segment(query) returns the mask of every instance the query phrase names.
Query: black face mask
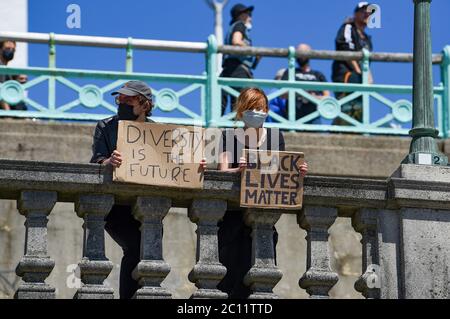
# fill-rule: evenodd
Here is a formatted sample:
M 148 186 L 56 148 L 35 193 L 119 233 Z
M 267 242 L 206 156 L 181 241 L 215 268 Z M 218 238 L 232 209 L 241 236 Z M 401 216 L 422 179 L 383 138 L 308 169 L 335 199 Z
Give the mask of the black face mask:
M 3 50 L 2 54 L 3 58 L 7 61 L 11 61 L 14 57 L 15 51 L 14 49 L 6 49 L 4 50 Z
M 135 115 L 133 111 L 133 106 L 126 104 L 119 104 L 118 109 L 118 113 L 119 120 L 123 120 L 134 121 L 139 117 L 139 115 Z
M 297 62 L 299 65 L 300 66 L 302 67 L 308 64 L 309 64 L 310 59 L 299 58 L 298 57 Z

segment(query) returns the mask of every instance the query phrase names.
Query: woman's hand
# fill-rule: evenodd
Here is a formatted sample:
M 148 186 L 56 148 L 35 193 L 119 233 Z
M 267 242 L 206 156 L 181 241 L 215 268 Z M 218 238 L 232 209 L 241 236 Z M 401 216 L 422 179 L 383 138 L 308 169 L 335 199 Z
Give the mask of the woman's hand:
M 122 162 L 122 156 L 120 152 L 116 150 L 112 153 L 112 154 L 110 158 L 106 159 L 103 163 L 103 164 L 107 165 L 109 164 L 113 166 L 114 168 L 118 168 L 121 166 Z
M 302 177 L 305 177 L 308 171 L 308 164 L 305 162 L 298 167 L 300 173 Z
M 239 163 L 239 172 L 242 172 L 247 166 L 247 162 L 245 157 L 241 157 Z
M 203 158 L 200 162 L 199 172 L 200 171 L 205 171 L 207 167 L 207 165 L 206 158 Z

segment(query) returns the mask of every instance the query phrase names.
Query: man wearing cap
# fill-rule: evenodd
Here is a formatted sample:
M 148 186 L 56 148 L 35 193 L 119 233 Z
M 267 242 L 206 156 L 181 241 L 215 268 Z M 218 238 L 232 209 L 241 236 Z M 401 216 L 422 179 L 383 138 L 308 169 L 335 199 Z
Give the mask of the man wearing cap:
M 225 45 L 230 45 L 244 47 L 252 46 L 252 41 L 249 33 L 252 28 L 252 13 L 255 7 L 251 6 L 248 7 L 242 4 L 237 4 L 231 8 L 231 25 L 225 40 Z M 255 69 L 260 57 L 236 55 L 228 55 L 224 55 L 223 70 L 219 77 L 246 78 L 252 79 L 253 77 L 252 69 Z M 222 116 L 225 112 L 228 101 L 228 94 L 224 92 L 222 94 Z M 230 96 L 231 109 L 234 110 L 235 97 Z M 235 87 L 235 90 L 240 91 L 243 89 Z
M 130 81 L 117 91 L 111 94 L 116 96 L 115 101 L 118 106 L 118 112 L 115 116 L 99 121 L 95 130 L 92 149 L 94 154 L 89 162 L 116 167 L 120 167 L 122 163 L 122 156 L 116 149 L 119 120 L 124 120 L 142 122 L 154 122 L 148 119 L 151 113 L 154 103 L 151 89 L 143 81 Z M 115 205 L 105 219 L 105 229 L 112 238 L 115 241 L 120 245 L 123 250 L 123 256 L 120 269 L 120 299 L 131 299 L 139 287 L 137 282 L 132 277 L 132 272 L 140 260 L 140 244 L 141 236 L 140 229 L 140 224 L 132 215 L 132 211 L 131 206 Z
M 372 13 L 370 4 L 367 2 L 359 2 L 354 10 L 354 16 L 346 21 L 339 29 L 335 42 L 337 51 L 361 51 L 365 49 L 372 51 L 373 47 L 371 36 L 365 33 L 369 18 Z M 332 68 L 332 78 L 333 82 L 350 83 L 362 83 L 362 74 L 361 67 L 358 61 L 334 61 Z M 360 122 L 362 119 L 362 103 L 361 99 L 357 99 L 342 106 L 342 111 Z M 346 125 L 347 122 L 339 118 L 334 121 L 334 125 Z M 336 92 L 336 97 L 339 99 L 352 93 Z M 369 83 L 373 82 L 371 74 L 369 72 Z

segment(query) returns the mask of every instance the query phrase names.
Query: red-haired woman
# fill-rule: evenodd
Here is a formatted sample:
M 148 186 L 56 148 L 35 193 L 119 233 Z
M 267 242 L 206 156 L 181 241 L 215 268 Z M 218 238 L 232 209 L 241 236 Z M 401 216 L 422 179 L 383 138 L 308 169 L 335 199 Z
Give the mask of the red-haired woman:
M 244 129 L 232 129 L 223 131 L 221 147 L 223 151 L 219 157 L 219 171 L 240 172 L 247 166 L 247 161 L 242 155 L 242 149 L 251 149 L 279 151 L 285 151 L 285 145 L 283 134 L 277 129 L 264 128 L 263 125 L 268 115 L 269 108 L 267 96 L 260 88 L 247 88 L 242 91 L 236 102 L 236 119 L 244 122 Z M 219 244 L 219 260 L 227 269 L 227 273 L 223 280 L 219 283 L 218 288 L 228 294 L 229 298 L 236 299 L 243 299 L 249 297 L 250 289 L 244 285 L 243 279 L 252 266 L 251 261 L 252 249 L 251 228 L 244 224 L 242 210 L 230 210 L 225 213 L 223 220 L 219 224 L 218 240 Z M 298 167 L 302 176 L 306 175 L 308 168 L 306 163 Z M 278 235 L 274 228 L 274 248 L 276 244 Z

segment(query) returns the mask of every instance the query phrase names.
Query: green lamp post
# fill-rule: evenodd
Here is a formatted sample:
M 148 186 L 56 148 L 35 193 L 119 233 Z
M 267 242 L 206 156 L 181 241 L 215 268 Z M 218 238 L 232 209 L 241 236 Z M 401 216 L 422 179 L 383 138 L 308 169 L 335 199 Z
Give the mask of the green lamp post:
M 412 164 L 439 165 L 446 166 L 448 163 L 448 158 L 443 154 L 439 152 L 436 141 L 439 131 L 435 129 L 434 120 L 434 107 L 433 88 L 432 65 L 431 31 L 430 22 L 430 10 L 431 0 L 413 0 L 415 9 L 414 26 L 414 51 L 413 74 L 413 127 L 409 133 L 412 138 L 409 155 L 404 159 L 403 163 Z

